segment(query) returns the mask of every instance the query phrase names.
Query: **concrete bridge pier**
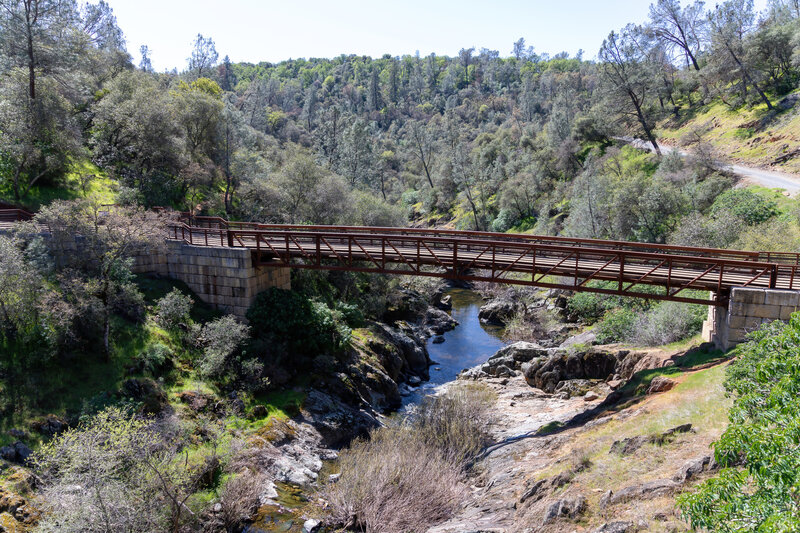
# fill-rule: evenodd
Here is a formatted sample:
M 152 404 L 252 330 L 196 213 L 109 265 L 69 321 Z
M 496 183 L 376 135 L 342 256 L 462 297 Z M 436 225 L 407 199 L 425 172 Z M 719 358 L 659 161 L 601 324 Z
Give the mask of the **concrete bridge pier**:
M 253 256 L 255 251 L 249 249 L 217 246 L 196 246 L 179 241 L 171 240 L 166 242 L 166 252 L 156 255 L 148 254 L 135 256 L 133 272 L 138 273 L 153 273 L 185 282 L 202 300 L 215 308 L 243 319 L 248 309 L 258 293 L 272 287 L 291 289 L 290 269 L 286 267 L 257 266 Z
M 763 289 L 742 287 L 732 288 L 728 308 L 710 306 L 708 318 L 703 324 L 703 339 L 708 342 L 713 342 L 719 349 L 727 350 L 744 341 L 747 334 L 757 329 L 763 323 L 771 322 L 775 320 L 788 321 L 792 313 L 800 309 L 800 291 L 772 289 Z

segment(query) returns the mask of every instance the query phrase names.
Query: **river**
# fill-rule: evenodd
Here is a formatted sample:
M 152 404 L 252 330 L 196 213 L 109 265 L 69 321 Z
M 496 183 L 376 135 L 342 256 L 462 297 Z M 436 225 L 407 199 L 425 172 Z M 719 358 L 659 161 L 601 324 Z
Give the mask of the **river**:
M 505 344 L 501 338 L 502 327 L 482 325 L 478 317 L 479 309 L 484 301 L 478 293 L 465 289 L 453 288 L 446 291 L 451 298 L 452 307 L 451 314 L 458 322 L 458 326 L 453 330 L 444 333 L 444 343 L 434 343 L 432 338 L 427 341 L 427 349 L 433 364 L 430 369 L 430 380 L 411 390 L 403 399 L 403 410 L 418 403 L 426 395 L 434 392 L 437 387 L 454 380 L 462 370 L 481 364 Z M 264 533 L 271 532 L 300 533 L 302 529 L 302 509 L 308 501 L 302 491 L 285 484 L 278 484 L 277 488 L 282 509 L 278 511 L 271 507 L 262 508 L 257 522 L 245 529 L 246 533 Z M 320 475 L 328 475 L 326 470 Z
M 502 327 L 484 325 L 479 322 L 478 314 L 483 301 L 478 293 L 466 289 L 452 288 L 447 291 L 452 303 L 451 316 L 458 321 L 458 325 L 454 330 L 444 333 L 445 342 L 436 344 L 433 338 L 427 340 L 427 349 L 431 359 L 435 363 L 430 369 L 430 380 L 412 391 L 409 395 L 403 398 L 404 407 L 418 403 L 423 396 L 434 391 L 436 387 L 456 379 L 459 373 L 463 370 L 483 363 L 505 344 L 501 337 Z

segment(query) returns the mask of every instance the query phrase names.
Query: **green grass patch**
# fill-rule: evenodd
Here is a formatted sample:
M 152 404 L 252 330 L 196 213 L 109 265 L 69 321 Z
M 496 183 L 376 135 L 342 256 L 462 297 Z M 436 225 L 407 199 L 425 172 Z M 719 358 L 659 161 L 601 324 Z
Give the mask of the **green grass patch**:
M 32 186 L 28 194 L 18 202 L 24 207 L 33 211 L 56 200 L 71 200 L 82 198 L 94 197 L 104 204 L 112 204 L 116 202 L 118 185 L 114 180 L 88 159 L 71 160 L 67 172 L 53 184 L 39 185 Z M 0 201 L 11 203 L 17 203 L 14 197 L 13 191 L 10 186 L 0 187 Z M 94 176 L 87 183 L 84 191 L 81 182 L 81 176 Z
M 660 376 L 671 377 L 691 370 L 697 368 L 725 361 L 728 357 L 725 353 L 720 350 L 707 350 L 698 348 L 687 351 L 683 356 L 678 358 L 675 365 L 659 368 L 641 371 L 635 374 L 621 390 L 623 396 L 641 396 L 645 394 L 653 379 Z

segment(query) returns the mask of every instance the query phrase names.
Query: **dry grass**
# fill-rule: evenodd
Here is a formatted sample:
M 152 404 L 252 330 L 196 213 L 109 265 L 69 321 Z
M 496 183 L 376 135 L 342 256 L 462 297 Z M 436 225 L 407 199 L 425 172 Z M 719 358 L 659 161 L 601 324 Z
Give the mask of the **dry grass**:
M 576 460 L 590 465 L 575 474 L 565 493 L 582 493 L 588 500 L 590 515 L 586 517 L 592 525 L 609 519 L 637 521 L 641 519 L 649 521 L 659 512 L 671 517 L 674 510 L 674 500 L 670 496 L 616 505 L 601 511 L 599 504 L 604 493 L 609 490 L 616 491 L 632 485 L 672 477 L 685 462 L 711 453 L 710 444 L 719 437 L 727 425 L 727 413 L 731 401 L 725 397 L 723 385 L 726 363 L 711 368 L 686 374 L 676 378 L 680 382 L 671 391 L 651 396 L 623 412 L 631 413 L 627 416 L 618 414 L 610 421 L 590 428 L 574 430 L 559 450 L 550 467 L 538 472 L 536 478 L 548 477 L 567 471 L 575 471 Z M 641 435 L 659 435 L 670 429 L 685 423 L 692 423 L 695 432 L 678 434 L 674 441 L 663 445 L 647 444 L 628 457 L 608 452 L 614 441 Z M 532 509 L 527 514 L 533 521 L 541 509 Z M 654 531 L 660 530 L 653 523 Z
M 226 531 L 241 531 L 258 509 L 260 493 L 263 489 L 267 481 L 267 476 L 262 472 L 247 469 L 242 472 L 230 478 L 220 493 L 221 514 Z
M 362 529 L 367 532 L 387 532 L 424 531 L 429 526 L 451 517 L 464 493 L 460 470 L 437 449 L 419 440 L 419 434 L 399 426 L 375 430 L 368 441 L 359 439 L 340 455 L 339 463 L 342 473 L 340 479 L 325 488 L 324 497 L 329 502 L 330 521 L 345 528 Z
M 463 482 L 464 471 L 488 442 L 489 410 L 495 395 L 484 385 L 473 383 L 458 383 L 443 394 L 424 401 L 408 422 L 379 429 L 371 433 L 369 440 L 358 440 L 340 454 L 339 465 L 342 477 L 324 488 L 323 497 L 329 504 L 329 517 L 334 524 L 346 528 L 362 529 L 368 532 L 392 532 L 421 531 L 452 516 L 465 494 Z

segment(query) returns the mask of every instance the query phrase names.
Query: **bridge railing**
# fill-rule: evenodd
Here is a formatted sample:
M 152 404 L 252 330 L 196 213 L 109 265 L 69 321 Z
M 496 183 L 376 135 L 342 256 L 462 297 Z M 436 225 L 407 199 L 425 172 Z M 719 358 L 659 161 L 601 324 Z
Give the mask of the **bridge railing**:
M 173 227 L 173 237 L 193 244 L 244 247 L 254 250 L 259 260 L 293 267 L 419 275 L 553 287 L 707 304 L 707 299 L 680 295 L 690 289 L 714 292 L 717 303 L 724 305 L 728 290 L 737 286 L 800 289 L 800 283 L 796 283 L 797 265 L 782 265 L 746 259 L 675 254 L 623 249 L 570 246 L 560 242 L 508 241 L 483 238 L 485 234 L 464 236 L 410 235 L 391 233 L 347 232 L 335 228 L 315 229 L 280 226 L 269 229 L 239 229 L 201 228 L 182 225 Z M 664 288 L 664 293 L 641 292 L 641 285 L 656 285 Z M 592 286 L 588 283 L 594 280 L 615 282 L 614 288 Z M 551 282 L 552 277 L 571 278 L 572 282 Z
M 184 213 L 184 219 L 190 226 L 214 229 L 261 230 L 300 231 L 310 232 L 325 231 L 334 231 L 360 234 L 365 233 L 447 237 L 475 237 L 506 241 L 518 241 L 545 244 L 557 243 L 569 246 L 627 250 L 701 257 L 713 257 L 800 265 L 800 253 L 768 252 L 717 249 L 712 248 L 617 241 L 556 236 L 546 236 L 443 229 L 343 226 L 297 225 L 265 224 L 250 222 L 231 222 L 219 217 L 189 216 Z
M 32 219 L 34 215 L 26 210 L 18 208 L 14 208 L 12 209 L 0 209 L 0 222 L 13 222 L 28 221 Z

